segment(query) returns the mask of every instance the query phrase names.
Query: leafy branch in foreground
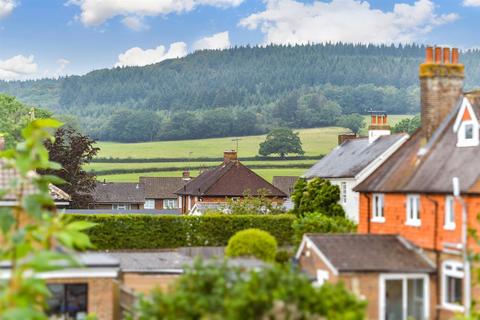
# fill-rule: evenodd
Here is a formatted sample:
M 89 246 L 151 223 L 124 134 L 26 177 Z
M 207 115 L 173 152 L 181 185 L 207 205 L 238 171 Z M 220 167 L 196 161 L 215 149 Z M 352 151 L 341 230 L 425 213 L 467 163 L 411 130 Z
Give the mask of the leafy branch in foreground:
M 12 200 L 12 207 L 3 207 L 0 212 L 0 262 L 9 266 L 8 280 L 0 282 L 0 313 L 3 320 L 16 319 L 47 319 L 46 310 L 46 299 L 49 295 L 49 291 L 44 280 L 40 279 L 39 274 L 64 268 L 68 266 L 76 265 L 75 259 L 68 252 L 77 249 L 86 249 L 91 245 L 89 239 L 82 231 L 92 226 L 90 222 L 68 222 L 57 214 L 55 204 L 49 192 L 51 184 L 60 184 L 62 180 L 54 176 L 36 174 L 38 170 L 55 169 L 61 168 L 58 164 L 50 161 L 48 152 L 43 142 L 51 138 L 50 132 L 54 129 L 60 127 L 62 123 L 52 119 L 33 120 L 22 132 L 23 142 L 18 143 L 15 149 L 5 151 L 0 154 L 0 169 L 7 170 L 13 176 L 8 185 L 2 186 L 6 189 L 1 191 L 0 198 Z

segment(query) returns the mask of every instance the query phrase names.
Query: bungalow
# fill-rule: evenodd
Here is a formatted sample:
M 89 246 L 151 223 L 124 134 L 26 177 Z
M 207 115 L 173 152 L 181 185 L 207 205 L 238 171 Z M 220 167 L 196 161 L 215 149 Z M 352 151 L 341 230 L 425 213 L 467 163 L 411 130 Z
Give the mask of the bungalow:
M 158 210 L 165 209 L 179 209 L 179 203 L 175 192 L 191 180 L 190 175 L 188 171 L 185 170 L 182 177 L 139 177 L 139 183 L 144 186 L 145 194 L 145 198 L 144 209 L 154 209 Z
M 197 202 L 205 202 L 224 203 L 228 199 L 241 199 L 247 193 L 252 196 L 260 196 L 265 194 L 274 201 L 283 203 L 287 195 L 283 192 L 245 166 L 238 160 L 236 151 L 225 151 L 224 156 L 224 162 L 219 166 L 203 173 L 190 181 L 174 193 L 178 196 L 179 206 L 183 214 L 188 213 Z
M 435 297 L 435 288 L 432 284 L 435 280 L 436 265 L 417 247 L 402 237 L 393 235 L 341 234 L 332 235 L 322 234 L 305 234 L 295 258 L 301 268 L 318 286 L 327 281 L 331 283 L 343 282 L 347 288 L 358 297 L 368 302 L 366 313 L 368 319 L 412 319 L 421 320 L 433 318 L 437 303 L 430 297 Z M 403 309 L 405 317 L 401 317 Z
M 144 185 L 137 183 L 114 183 L 98 182 L 93 193 L 93 200 L 92 209 L 130 210 L 136 210 L 143 209 L 145 198 L 145 190 Z
M 314 166 L 307 171 L 304 176 L 307 179 L 312 179 L 317 177 L 327 179 L 333 184 L 339 186 L 341 194 L 340 199 L 340 203 L 344 209 L 348 218 L 355 222 L 358 222 L 359 201 L 359 194 L 352 189 L 367 177 L 397 150 L 408 138 L 408 134 L 390 134 L 390 127 L 388 124 L 386 114 L 378 114 L 372 113 L 371 124 L 369 127 L 369 136 L 365 138 L 358 138 L 338 139 L 342 143 L 330 153 L 317 162 Z
M 469 252 L 480 253 L 480 248 L 469 234 L 468 230 L 480 231 L 480 224 L 477 218 L 480 208 L 480 166 L 478 162 L 480 158 L 480 92 L 463 93 L 464 66 L 458 62 L 458 49 L 434 48 L 428 47 L 426 51 L 426 60 L 420 67 L 419 72 L 421 89 L 421 127 L 390 157 L 354 190 L 360 193 L 359 223 L 358 232 L 365 234 L 399 234 L 424 250 L 434 262 L 439 276 L 433 284 L 436 288 L 428 299 L 437 303 L 432 319 L 451 319 L 456 312 L 468 313 L 471 306 L 472 297 L 480 297 L 480 288 L 471 281 L 471 266 L 468 256 Z M 395 314 L 400 320 L 405 314 L 405 309 L 399 309 Z M 403 301 L 404 306 L 410 308 L 414 301 Z

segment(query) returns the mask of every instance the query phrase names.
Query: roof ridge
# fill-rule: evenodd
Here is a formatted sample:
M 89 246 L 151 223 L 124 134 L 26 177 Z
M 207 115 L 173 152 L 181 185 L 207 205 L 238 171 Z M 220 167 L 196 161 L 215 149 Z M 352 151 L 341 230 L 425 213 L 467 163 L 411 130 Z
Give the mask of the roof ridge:
M 286 194 L 281 190 L 275 186 L 271 183 L 269 182 L 261 176 L 256 173 L 252 170 L 246 166 L 242 164 L 239 162 L 240 166 L 241 165 L 256 176 L 265 182 L 270 185 L 275 189 L 286 196 L 289 196 Z
M 208 187 L 203 190 L 202 194 L 204 194 L 217 182 L 231 169 L 227 169 L 222 173 L 214 180 L 212 181 Z M 239 160 L 232 160 L 226 163 L 225 162 L 221 165 L 220 165 L 216 168 L 213 170 L 219 170 L 230 165 L 230 166 L 234 164 L 235 161 L 241 165 L 242 165 Z

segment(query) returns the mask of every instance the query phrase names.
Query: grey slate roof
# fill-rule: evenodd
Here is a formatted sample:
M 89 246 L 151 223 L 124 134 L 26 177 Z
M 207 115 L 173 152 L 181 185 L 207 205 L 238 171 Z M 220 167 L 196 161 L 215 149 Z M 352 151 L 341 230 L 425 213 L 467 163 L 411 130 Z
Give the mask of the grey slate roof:
M 411 193 L 428 193 L 453 194 L 452 177 L 459 177 L 461 192 L 465 194 L 480 194 L 480 147 L 457 147 L 457 134 L 452 130 L 456 117 L 461 105 L 460 101 L 435 132 L 427 144 L 423 133 L 420 129 L 386 161 L 373 173 L 353 190 L 361 192 L 379 192 L 386 193 L 390 192 Z M 480 104 L 472 103 L 475 113 L 480 114 Z M 424 154 L 419 154 L 420 149 L 424 149 Z
M 347 140 L 327 155 L 320 160 L 311 168 L 303 175 L 308 179 L 316 177 L 327 178 L 353 178 L 371 163 L 379 157 L 393 145 L 405 137 L 405 134 L 394 134 L 387 136 L 382 136 L 370 144 L 368 138 L 362 138 L 351 140 Z
M 144 186 L 138 183 L 97 183 L 96 187 L 93 193 L 93 198 L 95 203 L 144 203 L 145 199 L 145 195 Z
M 361 234 L 308 234 L 306 235 L 321 252 L 339 272 L 389 272 L 393 273 L 397 272 L 408 273 L 431 273 L 435 272 L 434 264 L 418 251 L 418 248 L 403 238 L 395 235 Z
M 215 247 L 213 251 L 222 253 L 219 255 L 212 256 L 208 247 L 205 247 L 206 254 L 201 253 L 203 250 L 195 250 L 189 254 L 184 250 L 139 251 L 109 252 L 109 255 L 120 261 L 120 267 L 123 272 L 148 273 L 182 273 L 185 267 L 193 266 L 196 257 L 201 256 L 205 261 L 215 263 L 222 263 L 224 248 Z M 257 268 L 265 266 L 265 263 L 256 259 L 248 258 L 237 258 L 226 261 L 229 265 L 245 268 Z
M 140 177 L 139 179 L 140 183 L 144 185 L 145 191 L 145 198 L 150 199 L 176 199 L 175 191 L 176 191 L 182 187 L 188 182 L 181 177 Z
M 293 191 L 293 188 L 295 184 L 299 178 L 298 176 L 274 176 L 272 180 L 272 184 L 283 192 L 289 196 L 290 196 Z

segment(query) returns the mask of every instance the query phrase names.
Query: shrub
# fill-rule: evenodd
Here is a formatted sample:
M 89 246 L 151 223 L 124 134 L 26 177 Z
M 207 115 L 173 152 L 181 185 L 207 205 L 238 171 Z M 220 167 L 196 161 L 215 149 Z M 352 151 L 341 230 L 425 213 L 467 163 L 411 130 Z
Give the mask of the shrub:
M 338 202 L 340 201 L 340 188 L 336 185 L 332 185 L 330 181 L 322 178 L 315 178 L 308 182 L 304 179 L 298 179 L 298 180 L 294 187 L 294 192 L 292 193 L 292 197 L 294 204 L 294 211 L 298 216 L 302 216 L 307 213 L 316 212 L 321 212 L 329 216 L 345 217 L 345 213 L 342 207 Z
M 278 250 L 276 256 L 275 255 L 275 260 L 276 262 L 281 264 L 285 264 L 289 262 L 293 256 L 291 252 L 287 250 Z
M 265 231 L 257 229 L 248 229 L 237 232 L 234 236 L 229 239 L 225 252 L 226 256 L 231 257 L 240 257 L 245 256 L 254 257 L 266 261 L 272 261 L 275 259 L 277 248 L 277 242 L 272 235 Z
M 239 216 L 231 215 L 186 216 L 174 215 L 112 214 L 73 214 L 69 216 L 76 220 L 82 220 L 96 223 L 97 225 L 86 232 L 97 249 L 105 250 L 112 249 L 146 249 L 171 248 L 193 246 L 226 246 L 229 238 L 239 231 L 251 228 L 257 228 L 268 232 L 274 236 L 280 245 L 291 244 L 293 237 L 292 223 L 295 219 L 294 215 L 289 214 L 269 215 L 243 215 Z
M 304 233 L 348 233 L 356 231 L 356 225 L 352 222 L 346 218 L 340 217 L 330 217 L 325 215 L 321 213 L 311 213 L 306 215 L 303 217 L 299 218 L 294 221 L 292 226 L 294 231 L 295 237 L 295 243 L 301 242 Z
M 192 268 L 188 268 L 168 292 L 157 290 L 149 296 L 142 297 L 134 313 L 134 318 L 139 320 L 156 319 L 172 320 L 177 319 L 227 319 L 232 320 L 255 319 L 318 319 L 341 320 L 360 320 L 365 318 L 365 309 L 366 303 L 357 299 L 354 295 L 349 293 L 341 284 L 334 285 L 327 283 L 320 288 L 315 288 L 307 277 L 292 267 L 274 266 L 256 271 L 250 271 L 246 274 L 242 274 L 238 268 L 230 267 L 226 264 L 207 264 L 198 261 Z

